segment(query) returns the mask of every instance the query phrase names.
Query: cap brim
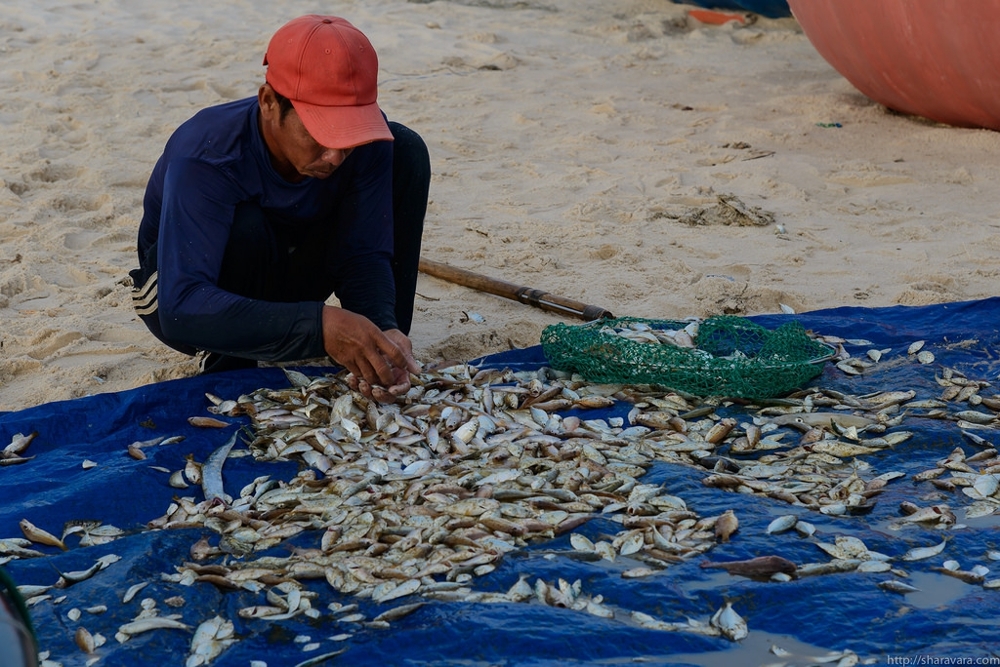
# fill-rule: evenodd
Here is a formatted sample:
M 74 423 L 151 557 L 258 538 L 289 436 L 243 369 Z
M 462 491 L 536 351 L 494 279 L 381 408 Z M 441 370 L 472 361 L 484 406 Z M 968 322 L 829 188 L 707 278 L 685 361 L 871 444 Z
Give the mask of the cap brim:
M 392 141 L 393 137 L 377 103 L 360 106 L 319 106 L 291 99 L 292 104 L 309 134 L 322 146 L 327 148 L 346 149 L 372 142 L 385 140 Z

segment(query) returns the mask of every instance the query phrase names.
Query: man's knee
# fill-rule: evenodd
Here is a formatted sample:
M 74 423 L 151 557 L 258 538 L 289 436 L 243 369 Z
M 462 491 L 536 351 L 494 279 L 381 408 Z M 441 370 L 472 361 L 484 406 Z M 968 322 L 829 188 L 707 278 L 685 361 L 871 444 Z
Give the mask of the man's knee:
M 394 181 L 397 175 L 404 176 L 414 184 L 426 188 L 430 180 L 431 172 L 429 152 L 425 142 L 417 132 L 401 124 L 390 121 L 388 124 L 394 138 L 393 144 L 394 162 Z

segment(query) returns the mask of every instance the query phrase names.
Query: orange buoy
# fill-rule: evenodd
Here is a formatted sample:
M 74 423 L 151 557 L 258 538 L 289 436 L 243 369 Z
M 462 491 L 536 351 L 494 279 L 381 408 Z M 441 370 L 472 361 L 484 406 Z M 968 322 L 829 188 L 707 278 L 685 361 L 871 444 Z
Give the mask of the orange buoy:
M 957 126 L 987 128 L 1000 131 L 1000 49 L 996 48 L 995 28 L 1000 20 L 1000 0 L 826 0 L 789 0 L 790 9 L 810 41 L 823 58 L 863 94 L 875 101 L 894 110 Z
M 716 25 L 723 25 L 731 21 L 735 21 L 741 24 L 746 24 L 746 18 L 744 15 L 728 12 L 712 10 L 692 9 L 687 13 L 690 17 L 695 19 L 702 23 Z

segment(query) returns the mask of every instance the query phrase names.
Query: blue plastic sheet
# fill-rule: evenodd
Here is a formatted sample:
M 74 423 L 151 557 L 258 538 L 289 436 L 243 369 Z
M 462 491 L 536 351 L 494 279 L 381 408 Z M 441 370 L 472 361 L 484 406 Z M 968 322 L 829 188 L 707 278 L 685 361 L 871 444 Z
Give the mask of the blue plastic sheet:
M 787 0 L 685 0 L 685 2 L 711 9 L 720 9 L 753 12 L 769 18 L 778 18 L 792 16 Z
M 206 530 L 147 531 L 146 523 L 162 514 L 177 492 L 153 465 L 176 471 L 190 454 L 200 462 L 228 439 L 233 431 L 191 427 L 186 418 L 206 414 L 206 391 L 229 399 L 258 388 L 289 385 L 280 369 L 258 369 L 165 382 L 128 391 L 48 404 L 0 416 L 0 446 L 19 433 L 39 432 L 26 454 L 35 457 L 26 464 L 0 467 L 0 539 L 19 536 L 22 518 L 59 536 L 66 522 L 89 519 L 124 528 L 128 534 L 108 544 L 80 548 L 70 535 L 67 551 L 38 545 L 45 557 L 11 561 L 5 568 L 19 585 L 52 585 L 59 573 L 87 569 L 101 556 L 114 553 L 122 559 L 86 581 L 49 593 L 66 599 L 41 601 L 30 608 L 41 648 L 64 665 L 84 665 L 88 657 L 74 644 L 74 633 L 81 624 L 109 639 L 97 652 L 102 666 L 183 665 L 191 643 L 190 631 L 154 630 L 121 644 L 114 640 L 115 629 L 136 617 L 142 598 L 155 598 L 162 613 L 178 612 L 191 627 L 217 614 L 234 621 L 239 640 L 211 664 L 247 667 L 253 659 L 285 666 L 343 648 L 328 664 L 375 665 L 423 665 L 766 664 L 809 664 L 809 657 L 847 649 L 883 664 L 894 655 L 979 659 L 997 650 L 1000 592 L 941 575 L 931 569 L 947 558 L 957 559 L 965 570 L 976 564 L 992 566 L 985 553 L 1000 546 L 997 517 L 963 520 L 961 507 L 972 501 L 959 493 L 949 495 L 911 479 L 959 446 L 970 454 L 978 450 L 951 420 L 910 419 L 905 427 L 917 435 L 897 447 L 865 458 L 876 473 L 899 470 L 908 476 L 890 484 L 869 515 L 830 517 L 776 500 L 706 488 L 697 469 L 658 463 L 642 479 L 684 499 L 702 517 L 734 508 L 741 521 L 737 535 L 702 556 L 642 579 L 624 579 L 619 574 L 637 562 L 580 559 L 564 536 L 506 555 L 495 571 L 472 582 L 477 591 L 505 591 L 522 575 L 551 582 L 580 580 L 584 591 L 621 610 L 638 610 L 667 621 L 706 620 L 728 600 L 747 621 L 751 632 L 744 641 L 640 628 L 623 614 L 613 620 L 533 603 L 476 604 L 432 600 L 388 629 L 343 626 L 326 617 L 275 622 L 239 619 L 237 609 L 261 602 L 262 594 L 221 591 L 210 585 L 183 586 L 160 579 L 190 558 L 189 547 L 201 537 L 218 537 Z M 949 366 L 973 378 L 993 381 L 997 377 L 1000 300 L 988 300 L 921 307 L 850 308 L 753 318 L 771 328 L 794 318 L 818 333 L 871 341 L 871 348 L 891 348 L 875 370 L 859 377 L 845 375 L 829 363 L 813 384 L 855 394 L 892 389 L 915 389 L 919 399 L 941 395 L 934 374 Z M 936 545 L 947 534 L 949 544 L 938 558 L 902 564 L 920 591 L 903 596 L 877 587 L 886 575 L 853 572 L 803 578 L 784 583 L 758 581 L 699 566 L 702 560 L 725 561 L 774 554 L 800 564 L 829 560 L 814 544 L 841 535 L 858 536 L 869 548 L 897 559 L 911 547 Z M 944 531 L 921 528 L 894 529 L 903 501 L 949 503 L 965 527 Z M 226 461 L 226 488 L 238 488 L 261 474 L 288 480 L 297 470 L 291 463 L 261 463 L 247 457 Z M 486 365 L 524 370 L 545 364 L 540 346 L 486 357 Z M 776 516 L 792 513 L 815 524 L 819 532 L 810 540 L 793 533 L 766 535 L 765 528 Z M 307 584 L 320 595 L 314 606 L 324 610 L 330 602 L 359 603 L 369 619 L 387 607 L 337 594 L 321 581 Z M 180 444 L 145 449 L 147 460 L 129 458 L 125 449 L 131 442 L 176 435 L 186 436 Z M 896 363 L 917 339 L 936 355 L 935 364 Z M 594 539 L 616 534 L 621 527 L 599 516 L 577 530 Z M 68 610 L 106 604 L 107 612 L 70 621 Z M 148 585 L 127 605 L 120 601 L 127 588 L 146 581 Z M 289 542 L 315 546 L 319 536 L 303 534 Z M 161 601 L 183 595 L 185 606 L 170 610 Z M 782 659 L 768 652 L 773 643 L 792 653 Z M 355 633 L 344 643 L 329 638 L 342 632 Z M 979 432 L 987 441 L 1000 441 L 988 429 Z M 321 646 L 304 653 L 304 638 Z M 847 347 L 858 357 L 870 346 Z M 725 414 L 747 417 L 734 405 Z M 602 414 L 624 414 L 625 405 Z M 200 488 L 183 493 L 200 498 Z M 98 465 L 84 470 L 85 459 Z

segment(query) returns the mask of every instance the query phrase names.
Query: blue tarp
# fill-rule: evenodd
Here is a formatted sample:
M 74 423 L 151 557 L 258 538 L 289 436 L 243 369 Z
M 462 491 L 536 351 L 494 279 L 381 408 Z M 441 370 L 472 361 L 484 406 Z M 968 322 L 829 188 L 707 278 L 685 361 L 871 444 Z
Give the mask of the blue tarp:
M 222 592 L 211 585 L 183 586 L 160 579 L 190 558 L 189 548 L 209 530 L 146 531 L 145 524 L 163 513 L 177 492 L 154 466 L 177 470 L 189 454 L 203 462 L 232 432 L 190 427 L 187 417 L 206 414 L 206 392 L 230 399 L 259 388 L 289 386 L 281 369 L 258 369 L 171 381 L 122 392 L 48 404 L 0 416 L 0 447 L 18 433 L 39 433 L 27 452 L 31 462 L 0 468 L 0 539 L 20 536 L 22 518 L 58 536 L 69 521 L 96 520 L 125 529 L 128 534 L 106 545 L 82 547 L 70 536 L 67 551 L 37 545 L 45 557 L 15 560 L 5 567 L 19 585 L 52 585 L 60 573 L 86 569 L 102 556 L 115 553 L 122 559 L 88 580 L 50 594 L 66 599 L 41 601 L 30 608 L 41 648 L 64 665 L 84 665 L 87 658 L 74 643 L 74 631 L 81 624 L 109 639 L 97 652 L 104 666 L 183 665 L 191 642 L 190 632 L 157 629 L 120 644 L 113 637 L 118 627 L 136 617 L 142 597 L 156 599 L 162 613 L 177 612 L 193 627 L 217 613 L 234 622 L 239 640 L 212 664 L 247 667 L 253 659 L 275 665 L 295 665 L 315 655 L 345 648 L 330 664 L 372 665 L 727 664 L 809 664 L 806 657 L 848 649 L 884 664 L 892 656 L 982 657 L 997 651 L 1000 593 L 933 572 L 946 557 L 958 560 L 963 568 L 994 565 L 985 554 L 1000 547 L 996 517 L 963 520 L 961 508 L 972 501 L 956 491 L 952 495 L 911 479 L 959 446 L 970 454 L 978 450 L 951 420 L 911 419 L 906 426 L 917 435 L 894 448 L 864 458 L 876 473 L 899 470 L 908 476 L 889 485 L 869 515 L 832 517 L 768 498 L 730 493 L 701 484 L 704 471 L 658 462 L 641 481 L 660 484 L 703 517 L 734 509 L 741 520 L 738 534 L 700 558 L 672 566 L 651 578 L 623 579 L 619 573 L 637 563 L 581 560 L 571 547 L 567 535 L 506 555 L 495 571 L 472 582 L 477 591 L 505 591 L 522 575 L 551 582 L 581 580 L 583 590 L 620 609 L 641 611 L 666 621 L 705 620 L 728 599 L 748 623 L 751 635 L 740 643 L 692 634 L 643 629 L 625 618 L 609 619 L 534 603 L 463 603 L 434 600 L 386 629 L 355 627 L 348 630 L 328 617 L 275 622 L 239 619 L 237 609 L 261 602 L 262 593 Z M 871 341 L 870 348 L 890 349 L 874 371 L 850 377 L 829 364 L 813 384 L 855 394 L 892 389 L 915 389 L 918 399 L 939 397 L 941 390 L 934 377 L 946 366 L 991 383 L 997 377 L 1000 299 L 919 307 L 849 308 L 752 318 L 770 329 L 794 318 L 817 333 Z M 851 572 L 804 578 L 783 583 L 758 581 L 700 567 L 701 560 L 726 561 L 773 554 L 801 563 L 829 560 L 814 544 L 843 534 L 858 537 L 870 548 L 897 559 L 910 548 L 938 544 L 947 535 L 947 547 L 938 558 L 902 564 L 920 592 L 903 595 L 878 588 L 887 575 Z M 895 530 L 904 501 L 951 504 L 963 526 L 944 531 L 916 526 Z M 297 470 L 291 463 L 260 463 L 247 456 L 226 462 L 226 488 L 238 488 L 261 474 L 289 480 Z M 488 365 L 530 370 L 545 363 L 539 346 L 486 357 Z M 764 528 L 777 516 L 792 513 L 815 524 L 819 532 L 809 540 L 793 532 L 767 536 Z M 370 619 L 385 607 L 336 593 L 323 582 L 308 583 L 320 596 L 313 606 L 325 611 L 329 602 L 358 603 Z M 174 435 L 186 436 L 180 444 L 145 449 L 149 459 L 136 461 L 125 453 L 129 443 Z M 907 346 L 920 339 L 937 356 L 934 365 L 905 362 Z M 621 527 L 597 517 L 578 530 L 593 539 L 615 534 Z M 107 612 L 70 621 L 68 610 L 106 604 Z M 120 602 L 125 590 L 141 581 L 149 584 L 128 604 Z M 186 605 L 168 610 L 162 600 L 183 595 Z M 793 653 L 781 659 L 768 651 L 773 643 Z M 355 633 L 346 642 L 334 642 L 330 637 L 346 631 Z M 321 644 L 313 653 L 303 653 L 304 639 Z M 863 356 L 869 346 L 847 346 L 855 356 Z M 313 545 L 318 537 L 305 535 L 295 541 Z M 1000 441 L 986 429 L 977 432 L 989 441 Z M 98 465 L 84 470 L 85 459 Z
M 771 18 L 778 18 L 792 16 L 787 0 L 684 0 L 688 3 L 711 9 L 738 10 L 753 12 Z

